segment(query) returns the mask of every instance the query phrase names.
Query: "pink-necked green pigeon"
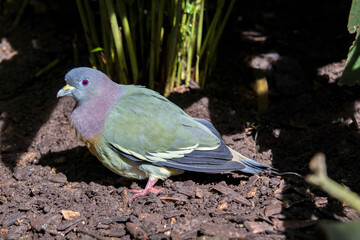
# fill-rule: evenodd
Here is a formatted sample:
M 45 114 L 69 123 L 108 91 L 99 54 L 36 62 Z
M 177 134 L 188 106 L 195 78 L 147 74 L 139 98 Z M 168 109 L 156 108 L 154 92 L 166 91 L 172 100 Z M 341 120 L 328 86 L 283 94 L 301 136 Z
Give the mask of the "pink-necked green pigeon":
M 85 67 L 78 67 L 68 72 L 65 77 L 66 85 L 57 93 L 57 97 L 71 96 L 78 101 L 70 117 L 71 123 L 74 127 L 78 136 L 86 145 L 90 152 L 100 160 L 102 164 L 115 173 L 128 178 L 149 180 L 144 190 L 129 190 L 135 192 L 130 201 L 139 196 L 152 192 L 157 193 L 162 191 L 153 187 L 159 178 L 163 180 L 173 175 L 177 175 L 187 171 L 209 173 L 222 173 L 235 171 L 256 174 L 263 170 L 269 170 L 276 173 L 276 170 L 246 157 L 226 146 L 219 133 L 209 121 L 191 117 L 180 108 L 156 92 L 141 86 L 129 85 L 120 85 L 110 80 L 105 74 L 100 71 Z

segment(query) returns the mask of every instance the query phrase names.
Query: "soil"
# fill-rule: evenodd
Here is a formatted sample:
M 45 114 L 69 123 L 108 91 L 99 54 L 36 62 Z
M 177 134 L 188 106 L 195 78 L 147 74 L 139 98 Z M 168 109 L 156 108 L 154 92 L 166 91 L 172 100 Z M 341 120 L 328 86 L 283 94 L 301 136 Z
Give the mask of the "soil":
M 189 172 L 156 184 L 164 193 L 140 197 L 128 204 L 129 188 L 143 188 L 147 182 L 123 178 L 107 170 L 76 137 L 68 122 L 68 118 L 74 106 L 74 100 L 70 98 L 56 99 L 56 93 L 64 84 L 63 75 L 74 66 L 73 43 L 77 43 L 80 50 L 80 65 L 88 66 L 80 22 L 73 2 L 56 1 L 52 3 L 30 1 L 18 25 L 12 27 L 17 12 L 16 5 L 9 5 L 13 11 L 1 19 L 0 66 L 1 86 L 0 95 L 1 160 L 0 165 L 0 239 L 216 239 L 279 239 L 322 239 L 318 225 L 324 221 L 346 222 L 360 218 L 360 214 L 307 183 L 303 178 L 295 176 L 271 176 L 266 173 L 252 176 L 239 173 L 229 174 L 202 174 Z M 310 2 L 280 0 L 258 1 L 238 1 L 221 40 L 215 64 L 205 89 L 185 89 L 185 93 L 175 92 L 169 98 L 192 116 L 210 120 L 220 132 L 226 144 L 245 155 L 277 169 L 281 172 L 291 171 L 306 176 L 309 172 L 308 162 L 318 152 L 325 152 L 329 177 L 360 194 L 360 156 L 358 152 L 360 112 L 359 87 L 340 87 L 337 83 L 343 70 L 348 49 L 354 37 L 348 33 L 346 27 L 351 1 L 314 1 Z M 269 88 L 269 108 L 262 114 L 258 114 L 256 95 L 251 87 L 258 73 L 251 68 L 255 63 L 265 66 Z M 43 70 L 51 62 L 53 67 Z

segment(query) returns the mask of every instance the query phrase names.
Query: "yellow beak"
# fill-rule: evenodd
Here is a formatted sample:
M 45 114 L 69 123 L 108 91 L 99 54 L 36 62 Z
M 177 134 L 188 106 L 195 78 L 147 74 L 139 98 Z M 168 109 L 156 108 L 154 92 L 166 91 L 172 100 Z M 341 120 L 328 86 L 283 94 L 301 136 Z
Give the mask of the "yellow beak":
M 62 97 L 67 95 L 71 95 L 72 94 L 72 90 L 75 88 L 73 87 L 68 84 L 66 85 L 61 89 L 58 91 L 57 96 L 58 97 Z

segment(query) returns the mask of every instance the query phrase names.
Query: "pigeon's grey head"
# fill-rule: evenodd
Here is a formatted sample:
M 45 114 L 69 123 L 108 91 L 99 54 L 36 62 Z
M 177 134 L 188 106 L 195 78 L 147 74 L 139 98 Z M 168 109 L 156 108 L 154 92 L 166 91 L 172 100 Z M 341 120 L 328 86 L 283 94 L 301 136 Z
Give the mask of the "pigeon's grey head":
M 69 71 L 65 76 L 66 85 L 61 89 L 57 92 L 57 97 L 68 96 L 72 96 L 78 103 L 82 103 L 88 100 L 93 99 L 99 97 L 103 94 L 107 94 L 106 93 L 107 88 L 113 87 L 113 85 L 117 85 L 108 78 L 105 74 L 100 71 L 91 68 L 85 67 L 78 67 L 80 68 L 75 68 Z

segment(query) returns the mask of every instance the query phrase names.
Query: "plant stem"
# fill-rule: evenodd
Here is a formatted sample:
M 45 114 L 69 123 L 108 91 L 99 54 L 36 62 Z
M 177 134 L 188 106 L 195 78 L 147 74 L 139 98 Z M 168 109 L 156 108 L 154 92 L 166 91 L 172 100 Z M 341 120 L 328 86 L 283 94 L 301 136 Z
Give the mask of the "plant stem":
M 131 32 L 127 16 L 125 5 L 123 0 L 119 0 L 121 1 L 117 1 L 118 5 L 118 8 L 121 20 L 125 38 L 130 61 L 131 71 L 132 69 L 133 81 L 135 85 L 138 79 L 138 73 L 139 75 L 138 69 L 137 58 L 131 34 Z
M 318 153 L 311 159 L 310 164 L 310 169 L 314 172 L 306 177 L 306 181 L 319 187 L 324 191 L 333 197 L 343 202 L 349 203 L 347 204 L 359 212 L 360 212 L 360 197 L 355 193 L 344 188 L 343 186 L 329 178 L 327 175 L 326 168 L 325 155 L 321 153 Z
M 196 36 L 195 35 L 196 19 L 197 13 L 196 9 L 195 9 L 192 16 L 191 23 L 191 33 L 189 37 L 188 38 L 188 50 L 187 54 L 186 77 L 185 85 L 189 85 L 191 77 L 192 62 Z
M 176 79 L 177 79 L 176 84 L 177 87 L 180 86 L 181 82 L 183 67 L 183 64 L 185 60 L 183 60 L 185 59 L 180 57 L 178 65 Z
M 153 0 L 152 2 L 151 0 L 151 11 L 150 9 L 151 15 L 150 14 L 151 22 L 151 31 L 150 50 L 150 61 L 149 80 L 149 88 L 154 89 L 155 87 L 155 67 L 156 65 L 155 48 L 156 42 L 155 44 L 156 32 L 156 6 L 157 1 Z
M 161 31 L 163 25 L 163 21 L 165 4 L 165 0 L 159 0 L 159 5 L 158 16 L 156 32 L 155 43 L 155 56 L 156 54 L 155 63 L 156 64 L 155 69 L 157 70 L 159 69 L 160 59 L 160 54 L 162 50 L 161 47 L 162 38 Z
M 199 62 L 200 59 L 198 55 L 196 55 L 196 59 L 195 72 L 195 82 L 199 84 L 199 64 L 200 60 Z
M 197 33 L 197 45 L 196 47 L 197 51 L 197 55 L 200 55 L 200 50 L 201 50 L 203 29 L 204 15 L 204 4 L 205 0 L 200 0 L 200 8 L 199 19 Z
M 115 45 L 116 55 L 117 57 L 118 67 L 117 71 L 119 71 L 119 75 L 120 77 L 119 81 L 124 84 L 128 83 L 128 74 L 126 62 L 123 47 L 120 30 L 119 29 L 118 22 L 115 13 L 113 5 L 113 1 L 108 0 L 104 2 L 107 8 L 109 18 L 111 26 L 112 33 Z
M 139 12 L 139 28 L 138 26 L 139 32 L 138 30 L 139 35 L 139 39 L 140 59 L 142 63 L 144 63 L 145 55 L 144 36 L 144 12 L 143 3 L 145 3 L 141 0 L 137 0 L 137 4 Z
M 199 84 L 199 70 L 200 52 L 202 44 L 202 39 L 204 20 L 204 4 L 205 0 L 200 0 L 200 9 L 198 26 L 197 33 L 196 53 L 196 57 L 197 59 L 196 64 L 196 68 L 195 73 L 196 71 L 195 78 L 195 82 Z M 198 4 L 197 5 L 198 7 Z
M 208 30 L 200 51 L 200 59 L 204 53 L 206 48 L 207 48 L 212 44 L 208 43 L 208 42 L 212 40 L 216 30 L 216 27 L 220 19 L 220 18 L 222 11 L 223 5 L 224 7 L 225 0 L 218 0 L 218 2 L 215 14 L 213 19 Z
M 174 14 L 175 23 L 173 24 L 171 32 L 169 38 L 169 42 L 167 48 L 169 52 L 168 51 L 167 59 L 166 64 L 167 62 L 167 67 L 166 72 L 167 72 L 165 91 L 164 96 L 168 96 L 173 88 L 170 86 L 174 86 L 174 81 L 176 64 L 176 59 L 177 39 L 179 31 L 182 14 L 181 10 L 182 8 L 182 0 L 174 0 L 176 1 L 175 6 L 175 16 Z

